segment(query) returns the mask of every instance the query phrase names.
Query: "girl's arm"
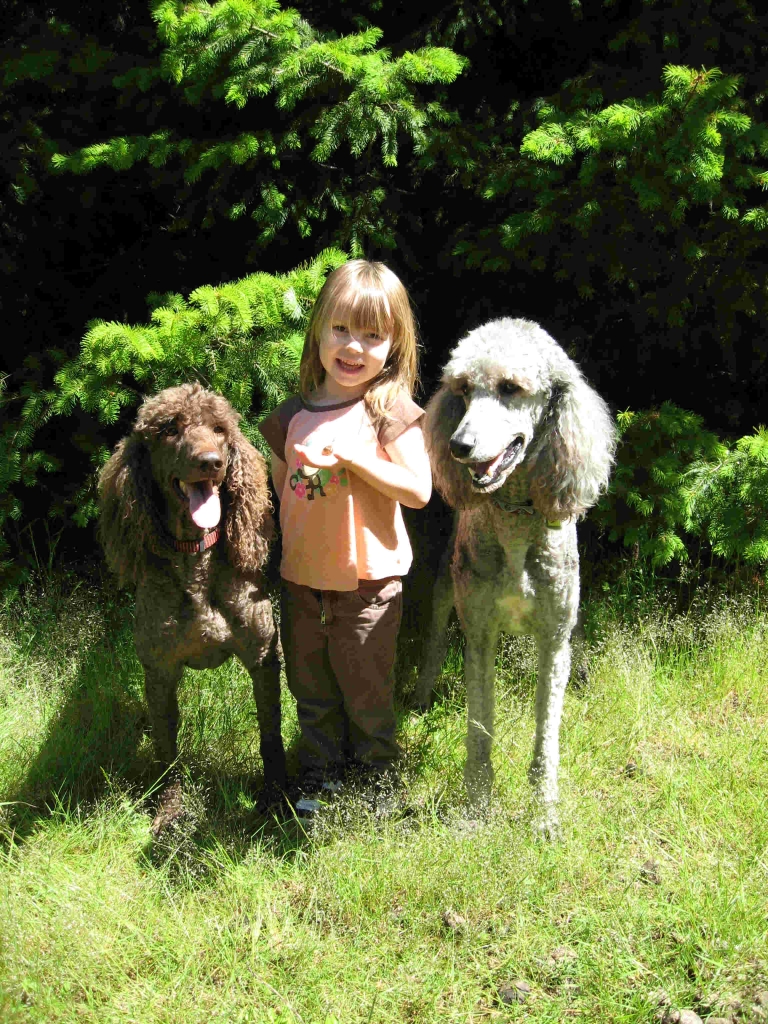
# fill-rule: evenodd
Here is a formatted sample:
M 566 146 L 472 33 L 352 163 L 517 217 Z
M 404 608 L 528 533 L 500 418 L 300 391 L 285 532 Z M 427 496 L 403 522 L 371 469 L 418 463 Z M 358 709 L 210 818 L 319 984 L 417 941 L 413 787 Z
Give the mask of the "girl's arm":
M 278 499 L 281 497 L 288 470 L 288 465 L 273 452 L 270 449 L 271 457 L 271 473 L 276 494 Z
M 343 439 L 335 443 L 333 453 L 326 455 L 301 445 L 296 445 L 296 451 L 304 456 L 308 464 L 321 468 L 330 469 L 345 466 L 380 492 L 408 507 L 421 508 L 427 503 L 431 494 L 431 471 L 420 422 L 416 421 L 385 448 L 391 462 L 377 457 L 372 446 L 361 446 L 354 441 L 348 448 Z
M 379 459 L 375 460 L 375 467 L 383 466 L 401 469 L 412 478 L 406 483 L 407 497 L 395 497 L 400 503 L 412 508 L 423 508 L 430 499 L 432 488 L 432 479 L 430 463 L 425 444 L 421 423 L 417 421 L 411 425 L 393 441 L 384 447 L 392 462 L 388 464 Z M 378 486 L 374 479 L 366 480 L 374 486 Z

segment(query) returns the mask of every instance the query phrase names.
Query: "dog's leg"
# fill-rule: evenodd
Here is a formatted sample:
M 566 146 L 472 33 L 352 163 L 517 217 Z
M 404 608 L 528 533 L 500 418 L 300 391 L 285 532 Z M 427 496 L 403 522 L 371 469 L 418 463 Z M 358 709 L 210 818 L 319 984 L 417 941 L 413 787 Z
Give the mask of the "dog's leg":
M 177 743 L 179 712 L 177 697 L 177 688 L 183 672 L 183 666 L 179 664 L 172 667 L 145 666 L 145 692 L 150 718 L 154 746 L 157 759 L 163 772 L 167 771 L 177 758 Z M 170 825 L 183 815 L 183 791 L 181 779 L 171 777 L 166 783 L 158 798 L 156 812 L 151 825 L 151 833 L 156 838 Z
M 183 665 L 162 666 L 145 664 L 145 692 L 150 718 L 153 741 L 157 759 L 165 772 L 176 760 L 179 713 L 177 698 L 177 688 L 183 672 Z
M 559 733 L 566 687 L 569 678 L 571 657 L 569 634 L 565 633 L 552 637 L 538 638 L 538 674 L 535 709 L 536 729 L 533 757 L 529 770 L 529 777 L 538 807 L 537 829 L 545 836 L 556 835 L 558 823 L 557 807 L 558 793 Z
M 447 634 L 448 623 L 454 603 L 453 581 L 450 567 L 453 554 L 453 537 L 442 557 L 432 593 L 432 603 L 431 616 L 426 648 L 414 693 L 414 704 L 421 709 L 428 709 L 431 703 L 433 689 L 444 660 L 448 643 Z
M 489 800 L 494 776 L 491 759 L 494 724 L 495 684 L 495 661 L 498 633 L 496 620 L 489 612 L 487 604 L 477 601 L 472 609 L 463 608 L 462 625 L 467 638 L 464 661 L 468 708 L 467 755 L 464 775 L 470 806 L 480 810 L 486 809 Z
M 280 677 L 280 662 L 278 654 L 278 635 L 275 631 L 267 653 L 258 664 L 248 666 L 252 681 L 260 735 L 260 751 L 263 763 L 264 779 L 264 793 L 260 802 L 266 805 L 279 797 L 286 784 L 286 770 L 285 755 L 281 731 Z

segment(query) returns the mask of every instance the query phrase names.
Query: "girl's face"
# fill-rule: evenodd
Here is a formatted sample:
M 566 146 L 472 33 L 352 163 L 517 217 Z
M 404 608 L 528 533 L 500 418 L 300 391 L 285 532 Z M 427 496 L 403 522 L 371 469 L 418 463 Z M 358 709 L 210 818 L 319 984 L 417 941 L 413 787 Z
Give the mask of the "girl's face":
M 319 358 L 327 374 L 322 389 L 325 397 L 345 400 L 360 397 L 365 394 L 371 381 L 375 379 L 384 367 L 391 348 L 391 330 L 385 337 L 377 332 L 375 327 L 355 324 L 348 317 L 336 315 L 326 326 L 322 332 L 319 345 Z

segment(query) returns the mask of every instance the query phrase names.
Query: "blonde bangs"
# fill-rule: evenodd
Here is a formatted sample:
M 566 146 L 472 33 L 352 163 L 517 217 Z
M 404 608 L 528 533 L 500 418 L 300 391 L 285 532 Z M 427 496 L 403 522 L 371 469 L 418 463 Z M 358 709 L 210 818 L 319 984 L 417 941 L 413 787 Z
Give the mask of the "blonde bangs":
M 384 293 L 374 291 L 356 292 L 351 288 L 339 289 L 335 304 L 331 310 L 328 322 L 345 322 L 353 329 L 364 329 L 373 330 L 383 338 L 392 334 L 394 325 L 390 305 Z
M 391 347 L 387 362 L 379 376 L 371 383 L 364 399 L 376 423 L 387 419 L 387 410 L 404 390 L 410 398 L 417 383 L 417 346 L 415 322 L 406 289 L 394 273 L 382 263 L 363 260 L 352 260 L 335 270 L 326 281 L 312 311 L 301 361 L 300 384 L 302 398 L 308 399 L 311 391 L 322 385 L 325 375 L 319 356 L 320 339 L 323 331 L 336 319 L 344 321 L 354 328 L 371 328 L 383 337 L 391 336 Z

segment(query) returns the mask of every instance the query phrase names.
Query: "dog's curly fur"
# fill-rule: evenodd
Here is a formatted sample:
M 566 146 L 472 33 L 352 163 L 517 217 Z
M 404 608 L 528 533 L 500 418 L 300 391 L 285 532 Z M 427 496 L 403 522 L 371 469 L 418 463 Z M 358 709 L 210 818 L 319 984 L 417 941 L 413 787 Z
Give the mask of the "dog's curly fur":
M 194 383 L 166 389 L 143 403 L 130 434 L 120 442 L 100 475 L 100 536 L 109 565 L 122 585 L 136 588 L 135 644 L 145 672 L 145 686 L 157 757 L 163 771 L 176 759 L 178 719 L 177 687 L 185 665 L 194 668 L 216 667 L 235 653 L 251 674 L 256 702 L 266 788 L 272 790 L 285 784 L 285 760 L 281 735 L 278 640 L 262 573 L 274 529 L 264 459 L 238 429 L 239 416 L 224 398 Z M 204 553 L 177 551 L 173 541 L 199 541 L 206 532 L 193 522 L 184 491 L 201 480 L 218 489 L 221 505 L 220 540 Z
M 436 489 L 457 512 L 454 536 L 435 586 L 430 637 L 416 692 L 416 701 L 426 707 L 443 659 L 448 618 L 454 603 L 466 636 L 465 669 L 469 717 L 465 779 L 472 802 L 486 803 L 493 778 L 490 758 L 494 707 L 494 663 L 499 631 L 533 634 L 538 646 L 535 747 L 529 775 L 540 805 L 539 825 L 547 832 L 557 825 L 559 726 L 570 667 L 570 637 L 578 616 L 579 580 L 576 521 L 595 501 L 607 485 L 615 447 L 615 427 L 607 407 L 559 345 L 537 324 L 521 319 L 499 319 L 477 328 L 456 345 L 445 368 L 440 389 L 427 406 L 425 429 Z

